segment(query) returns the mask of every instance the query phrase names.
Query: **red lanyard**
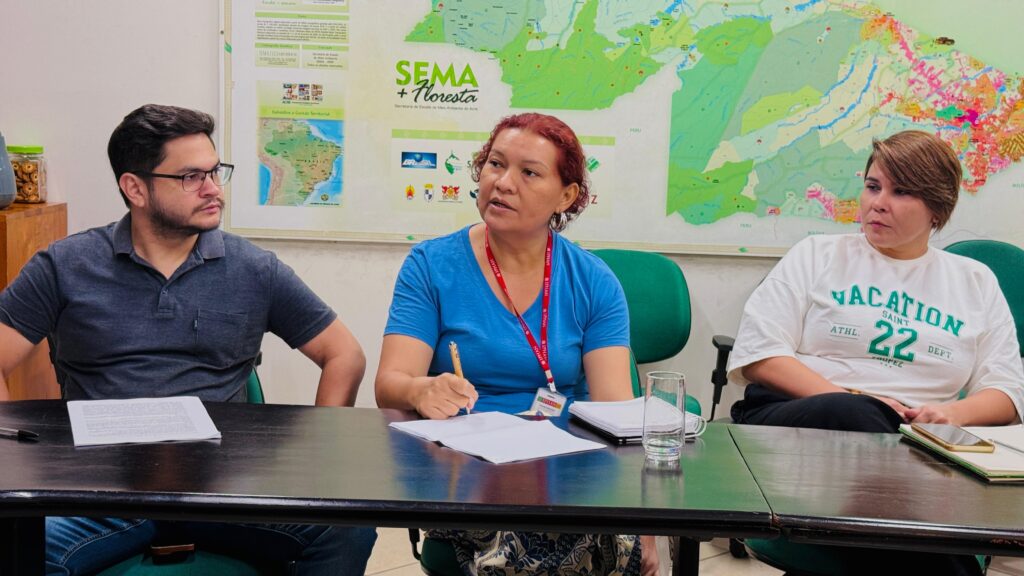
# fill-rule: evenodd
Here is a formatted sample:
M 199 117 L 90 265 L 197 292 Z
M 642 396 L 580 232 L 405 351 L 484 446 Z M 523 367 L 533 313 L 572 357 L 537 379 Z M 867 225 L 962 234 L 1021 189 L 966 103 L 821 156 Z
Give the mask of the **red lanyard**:
M 545 255 L 543 284 L 542 301 L 541 335 L 540 346 L 532 334 L 526 322 L 513 303 L 500 269 L 489 244 L 489 234 L 485 226 L 485 251 L 489 264 L 496 279 L 512 308 L 547 380 L 547 385 L 552 392 L 556 391 L 553 375 L 549 364 L 547 334 L 550 298 L 553 234 L 549 231 Z

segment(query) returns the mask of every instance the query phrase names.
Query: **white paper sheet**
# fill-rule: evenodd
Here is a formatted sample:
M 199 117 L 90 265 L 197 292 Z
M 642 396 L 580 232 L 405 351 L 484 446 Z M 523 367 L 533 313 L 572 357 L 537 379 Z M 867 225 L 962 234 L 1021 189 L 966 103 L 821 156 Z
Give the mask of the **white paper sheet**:
M 503 428 L 519 426 L 529 421 L 513 415 L 497 412 L 479 412 L 466 415 L 453 417 L 445 420 L 421 420 L 391 423 L 390 426 L 400 430 L 430 441 L 445 443 L 446 439 L 469 434 L 478 434 Z
M 604 444 L 582 439 L 556 427 L 548 420 L 536 421 L 527 420 L 511 415 L 494 411 L 454 417 L 446 420 L 425 420 L 391 423 L 391 427 L 431 441 L 437 441 L 450 448 L 499 464 L 606 448 Z
M 1015 450 L 1024 455 L 1024 425 L 1018 423 L 1017 425 L 986 427 L 964 427 L 965 430 L 977 436 L 997 443 L 996 451 L 999 452 L 999 444 L 1002 444 L 1005 449 L 1010 450 Z
M 192 396 L 114 400 L 69 401 L 67 405 L 75 446 L 217 439 L 221 437 L 199 398 Z

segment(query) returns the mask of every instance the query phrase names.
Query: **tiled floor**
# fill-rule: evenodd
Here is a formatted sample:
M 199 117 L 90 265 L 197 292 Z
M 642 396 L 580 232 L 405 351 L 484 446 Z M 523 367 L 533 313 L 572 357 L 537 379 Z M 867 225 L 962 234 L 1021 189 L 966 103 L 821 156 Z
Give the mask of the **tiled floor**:
M 366 574 L 376 576 L 422 576 L 423 574 L 412 555 L 406 529 L 378 528 L 378 540 L 368 565 Z M 783 573 L 753 559 L 734 559 L 718 541 L 714 543 L 701 543 L 700 574 L 704 576 L 776 576 Z M 1024 558 L 1001 558 L 995 558 L 988 572 L 989 576 L 1024 576 Z M 659 549 L 662 559 L 662 575 L 671 574 L 667 560 L 667 546 L 659 540 Z

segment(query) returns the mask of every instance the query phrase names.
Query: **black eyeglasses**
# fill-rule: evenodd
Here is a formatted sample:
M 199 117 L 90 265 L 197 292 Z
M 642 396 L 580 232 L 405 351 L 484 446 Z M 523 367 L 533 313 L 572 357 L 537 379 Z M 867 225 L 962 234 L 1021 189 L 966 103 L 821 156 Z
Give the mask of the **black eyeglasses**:
M 222 186 L 230 181 L 234 169 L 234 165 L 225 163 L 221 163 L 212 169 L 207 171 L 200 170 L 188 172 L 182 175 L 175 175 L 146 172 L 138 172 L 134 174 L 139 176 L 164 178 L 180 180 L 183 188 L 185 192 L 194 192 L 201 189 L 208 175 L 215 185 Z

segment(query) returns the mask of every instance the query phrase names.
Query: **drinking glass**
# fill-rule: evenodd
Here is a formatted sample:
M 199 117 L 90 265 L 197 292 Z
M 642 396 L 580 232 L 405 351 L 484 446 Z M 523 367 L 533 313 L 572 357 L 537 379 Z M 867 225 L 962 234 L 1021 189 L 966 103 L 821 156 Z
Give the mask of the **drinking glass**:
M 685 405 L 685 376 L 679 372 L 657 371 L 647 374 L 644 400 L 643 444 L 647 458 L 658 461 L 678 460 L 684 439 Z

